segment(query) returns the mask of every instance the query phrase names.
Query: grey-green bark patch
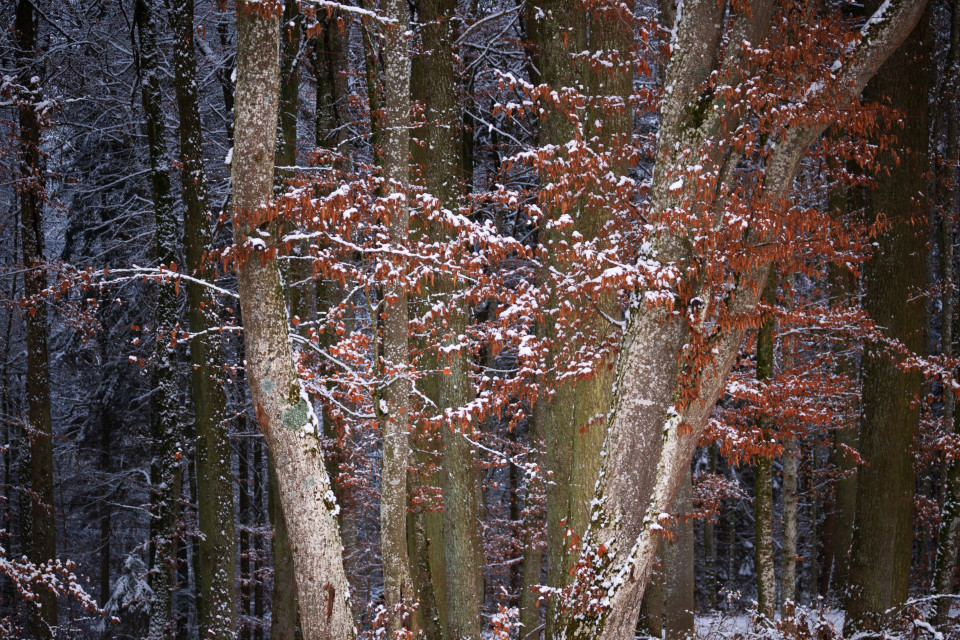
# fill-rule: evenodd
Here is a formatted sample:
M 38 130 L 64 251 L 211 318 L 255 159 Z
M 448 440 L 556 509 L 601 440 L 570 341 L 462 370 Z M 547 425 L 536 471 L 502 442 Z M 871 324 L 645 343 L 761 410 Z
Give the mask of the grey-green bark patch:
M 275 387 L 274 383 L 269 378 L 265 378 L 261 384 L 261 388 L 264 393 L 270 394 L 274 391 Z
M 304 400 L 299 399 L 296 403 L 283 413 L 281 417 L 282 423 L 284 427 L 298 433 L 308 421 L 308 406 Z

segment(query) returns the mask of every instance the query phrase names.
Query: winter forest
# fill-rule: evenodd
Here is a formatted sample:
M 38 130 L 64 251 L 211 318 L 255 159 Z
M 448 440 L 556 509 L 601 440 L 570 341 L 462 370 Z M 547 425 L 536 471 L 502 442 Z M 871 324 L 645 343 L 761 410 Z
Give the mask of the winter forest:
M 960 0 L 3 0 L 0 14 L 0 637 L 45 640 L 626 640 L 651 638 L 721 640 L 959 639 L 960 635 L 960 251 Z

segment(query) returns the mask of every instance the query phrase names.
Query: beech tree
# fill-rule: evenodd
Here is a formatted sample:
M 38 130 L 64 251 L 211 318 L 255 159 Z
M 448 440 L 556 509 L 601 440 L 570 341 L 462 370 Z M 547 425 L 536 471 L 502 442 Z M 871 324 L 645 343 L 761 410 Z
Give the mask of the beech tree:
M 657 158 L 649 209 L 665 228 L 652 238 L 658 265 L 677 265 L 676 283 L 666 289 L 668 304 L 648 304 L 650 293 L 634 307 L 624 332 L 624 346 L 618 366 L 617 390 L 605 445 L 606 453 L 582 556 L 594 566 L 584 569 L 581 588 L 590 599 L 603 598 L 605 606 L 591 612 L 566 614 L 564 624 L 566 637 L 616 638 L 632 631 L 658 544 L 652 527 L 672 499 L 714 403 L 721 392 L 745 333 L 745 326 L 719 321 L 709 337 L 711 364 L 686 375 L 680 364 L 688 362 L 684 346 L 710 328 L 705 322 L 711 313 L 738 317 L 755 309 L 770 265 L 762 262 L 745 265 L 733 290 L 714 292 L 710 283 L 683 271 L 697 257 L 686 233 L 678 233 L 668 213 L 714 204 L 692 219 L 708 220 L 710 227 L 723 220 L 728 200 L 736 197 L 733 171 L 742 156 L 738 150 L 714 142 L 715 131 L 734 131 L 744 114 L 724 104 L 735 97 L 736 81 L 750 69 L 749 45 L 719 54 L 723 23 L 716 2 L 685 3 L 677 22 L 666 80 L 669 92 L 662 105 Z M 922 15 L 924 2 L 882 6 L 867 22 L 860 39 L 842 59 L 817 97 L 820 112 L 806 113 L 774 132 L 779 142 L 771 148 L 755 192 L 773 215 L 783 205 L 804 154 L 832 122 L 826 116 L 855 100 L 876 70 L 877 61 L 885 60 L 909 34 Z M 776 3 L 757 3 L 733 15 L 733 42 L 761 43 L 769 34 Z M 703 93 L 703 84 L 716 72 L 731 84 Z M 772 231 L 748 233 L 748 242 L 768 241 Z M 686 308 L 695 297 L 701 300 L 696 313 L 671 313 Z
M 33 0 L 0 6 L 10 28 L 0 34 L 0 630 L 3 637 L 390 638 L 537 640 L 647 636 L 805 638 L 946 636 L 956 625 L 957 552 L 956 315 L 956 50 L 953 2 L 844 2 L 551 0 L 540 2 L 263 0 L 70 3 Z M 97 602 L 79 587 L 91 577 Z

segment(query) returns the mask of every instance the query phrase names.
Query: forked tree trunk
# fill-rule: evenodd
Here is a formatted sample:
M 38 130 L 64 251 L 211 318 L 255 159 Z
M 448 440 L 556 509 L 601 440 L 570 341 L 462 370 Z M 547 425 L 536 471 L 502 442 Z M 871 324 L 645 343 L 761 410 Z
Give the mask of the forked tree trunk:
M 587 613 L 568 609 L 559 626 L 562 637 L 614 640 L 633 634 L 641 598 L 650 574 L 657 546 L 651 527 L 670 505 L 694 453 L 699 436 L 725 384 L 745 334 L 742 326 L 725 329 L 713 343 L 714 367 L 705 367 L 696 382 L 697 398 L 677 416 L 673 408 L 679 380 L 678 356 L 687 342 L 689 328 L 681 314 L 674 315 L 640 304 L 634 307 L 626 327 L 617 376 L 617 392 L 609 419 L 603 466 L 582 554 L 593 562 L 593 569 L 579 581 L 581 587 L 601 593 L 608 606 Z M 730 132 L 736 125 L 728 111 L 700 108 L 701 87 L 717 69 L 715 61 L 725 21 L 715 0 L 686 1 L 676 26 L 675 42 L 665 81 L 672 89 L 664 99 L 651 198 L 654 215 L 679 205 L 706 206 L 694 180 L 685 180 L 679 189 L 671 189 L 677 175 L 685 175 L 689 166 L 709 163 L 725 175 L 724 166 L 736 165 L 737 155 L 726 156 L 722 145 L 704 145 L 710 133 L 720 128 Z M 885 12 L 871 20 L 868 35 L 852 48 L 845 64 L 837 70 L 837 87 L 829 99 L 840 108 L 856 98 L 877 67 L 906 38 L 922 14 L 926 2 L 889 3 Z M 789 129 L 768 157 L 760 194 L 776 203 L 787 196 L 804 154 L 826 128 L 823 123 Z M 769 29 L 776 1 L 751 2 L 749 13 L 733 11 L 731 17 L 735 41 L 761 42 Z M 770 268 L 761 266 L 739 274 L 738 284 L 729 296 L 730 311 L 735 315 L 754 311 Z M 691 244 L 665 230 L 654 241 L 659 260 L 676 262 L 691 257 Z M 747 67 L 740 50 L 728 50 L 721 75 Z M 691 110 L 704 113 L 703 120 L 689 118 Z M 702 299 L 712 299 L 709 290 Z
M 17 81 L 25 89 L 19 109 L 20 159 L 19 168 L 20 230 L 23 259 L 27 269 L 24 275 L 24 295 L 30 302 L 24 315 L 26 330 L 26 382 L 30 459 L 31 532 L 28 558 L 37 565 L 49 563 L 56 558 L 56 534 L 54 514 L 54 479 L 48 348 L 47 307 L 42 293 L 46 287 L 43 216 L 45 183 L 44 174 L 45 169 L 41 151 L 41 115 L 34 106 L 42 100 L 41 84 L 42 70 L 37 61 L 38 37 L 38 20 L 31 0 L 19 0 L 16 7 L 14 26 L 17 64 L 23 69 Z M 39 608 L 30 607 L 33 636 L 38 639 L 54 637 L 57 624 L 57 599 L 50 591 L 41 588 L 37 590 Z
M 294 551 L 293 561 L 297 585 L 304 640 L 344 640 L 355 635 L 336 519 L 337 506 L 329 481 L 318 437 L 319 425 L 296 373 L 288 333 L 284 294 L 276 261 L 255 250 L 249 257 L 236 265 L 246 338 L 247 378 L 258 421 L 274 461 L 278 490 Z M 258 223 L 258 212 L 272 204 L 274 164 L 279 96 L 279 57 L 281 5 L 275 2 L 239 1 L 237 13 L 237 69 L 235 143 L 231 172 L 234 208 L 234 242 L 242 248 L 250 236 L 261 237 L 259 232 L 276 233 L 276 228 Z
M 197 451 L 196 462 L 198 497 L 200 592 L 199 622 L 202 636 L 209 640 L 233 640 L 235 627 L 235 573 L 236 551 L 231 453 L 226 415 L 226 402 L 223 359 L 220 335 L 216 329 L 220 324 L 216 299 L 204 285 L 191 281 L 186 284 L 190 332 L 191 386 L 194 404 Z M 197 278 L 210 279 L 215 272 L 205 263 L 205 253 L 212 248 L 212 237 L 208 215 L 208 197 L 203 154 L 203 132 L 198 103 L 197 63 L 194 47 L 194 0 L 168 0 L 168 12 L 174 38 L 173 56 L 176 100 L 178 109 L 182 194 L 186 210 L 184 217 L 184 243 L 188 273 Z

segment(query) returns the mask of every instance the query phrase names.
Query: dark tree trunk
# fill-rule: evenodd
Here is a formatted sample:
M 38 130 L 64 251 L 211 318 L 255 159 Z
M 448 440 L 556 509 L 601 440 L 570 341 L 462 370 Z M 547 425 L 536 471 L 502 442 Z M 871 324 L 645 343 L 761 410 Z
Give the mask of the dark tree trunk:
M 223 373 L 223 358 L 219 333 L 214 329 L 220 325 L 217 302 L 206 287 L 196 282 L 188 282 L 186 286 L 190 332 L 194 335 L 190 342 L 191 382 L 194 403 L 197 450 L 198 517 L 200 533 L 200 592 L 199 622 L 202 635 L 212 640 L 233 640 L 235 627 L 235 532 L 232 472 Z M 205 253 L 212 247 L 203 152 L 203 131 L 199 113 L 196 57 L 194 47 L 194 0 L 168 0 L 168 11 L 174 38 L 175 89 L 179 116 L 181 179 L 186 210 L 184 218 L 184 242 L 188 272 L 196 278 L 210 279 L 215 271 L 204 260 Z
M 26 327 L 26 382 L 30 459 L 31 521 L 29 559 L 37 565 L 53 561 L 57 556 L 54 505 L 54 479 L 48 348 L 47 307 L 42 293 L 46 287 L 44 248 L 44 163 L 40 148 L 41 138 L 41 116 L 34 106 L 42 99 L 41 86 L 43 70 L 37 61 L 38 46 L 38 20 L 31 0 L 18 0 L 14 21 L 17 61 L 22 70 L 18 81 L 26 91 L 19 108 L 20 158 L 19 168 L 20 230 L 23 261 L 27 269 L 24 275 L 24 295 L 30 301 L 24 315 Z M 37 639 L 55 637 L 57 623 L 57 600 L 51 592 L 41 588 L 37 590 L 39 608 L 30 607 L 32 632 Z
M 859 451 L 866 464 L 858 470 L 856 512 L 846 604 L 846 630 L 877 631 L 884 623 L 885 612 L 906 601 L 913 539 L 914 473 L 914 439 L 919 427 L 919 410 L 914 402 L 921 390 L 921 373 L 900 371 L 893 357 L 879 345 L 869 345 L 863 363 Z M 926 16 L 903 45 L 891 55 L 863 93 L 870 100 L 886 99 L 903 114 L 904 129 L 898 133 L 899 162 L 885 161 L 890 173 L 880 173 L 877 188 L 866 193 L 866 211 L 872 215 L 884 214 L 893 226 L 879 238 L 874 254 L 865 267 L 864 308 L 889 337 L 898 340 L 915 354 L 924 352 L 924 302 L 911 302 L 926 284 L 926 239 L 923 208 L 927 166 L 927 68 L 930 42 Z

